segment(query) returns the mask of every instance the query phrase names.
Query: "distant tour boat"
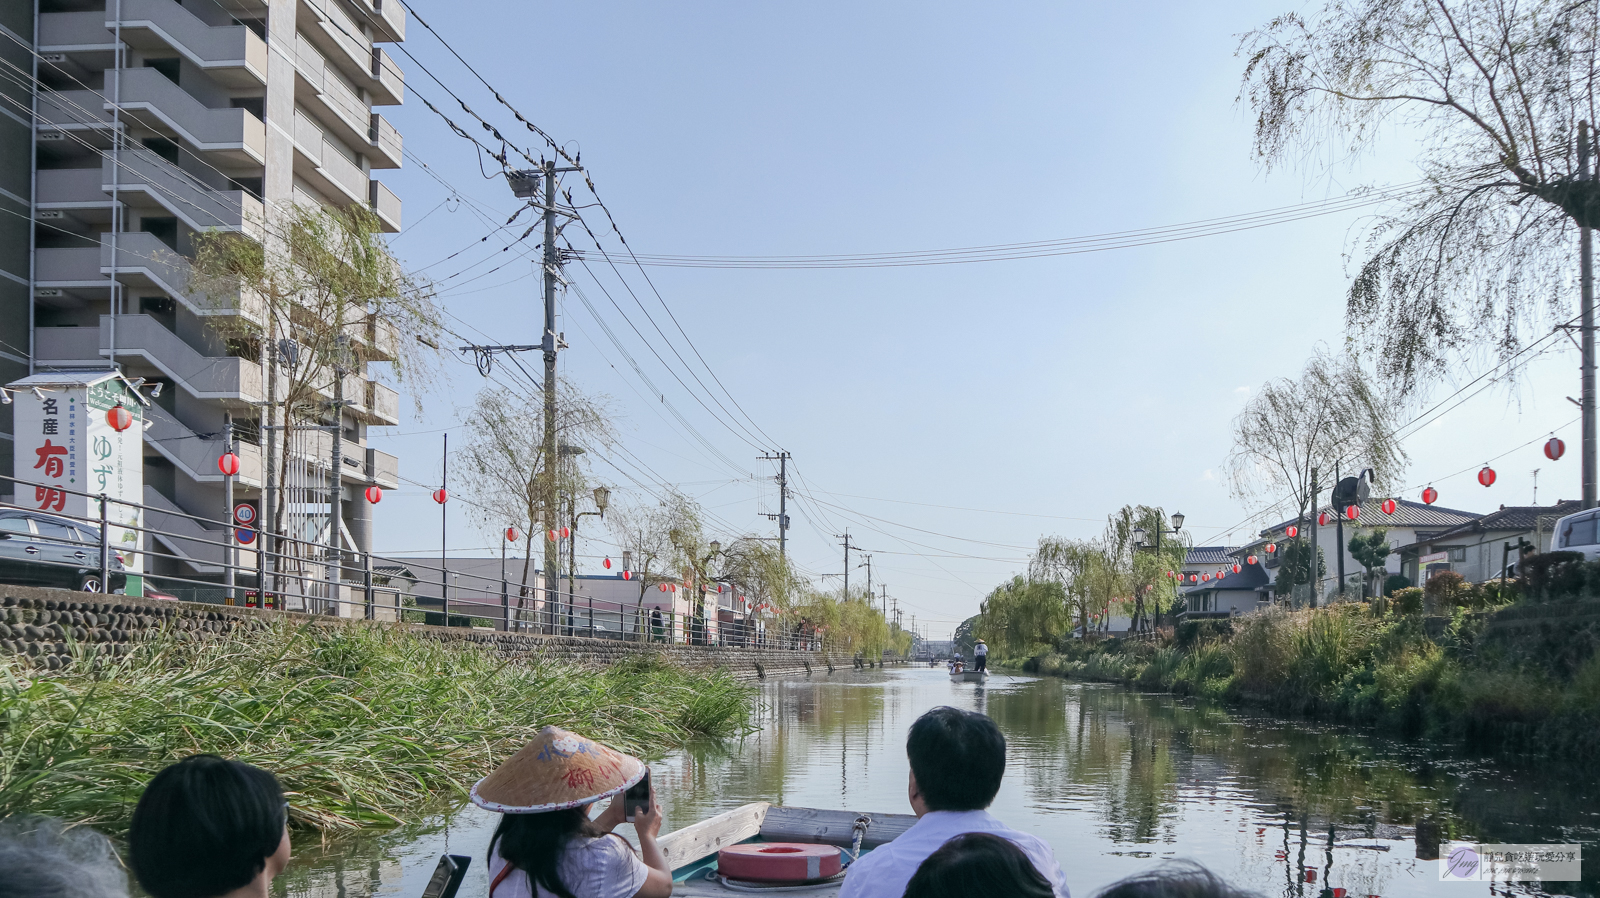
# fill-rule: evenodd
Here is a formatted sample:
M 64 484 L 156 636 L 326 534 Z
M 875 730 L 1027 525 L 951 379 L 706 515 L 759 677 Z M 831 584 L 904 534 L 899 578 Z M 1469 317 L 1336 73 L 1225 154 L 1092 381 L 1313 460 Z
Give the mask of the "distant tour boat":
M 987 671 L 967 670 L 962 672 L 950 674 L 951 681 L 958 683 L 966 682 L 983 683 L 987 681 L 988 677 Z

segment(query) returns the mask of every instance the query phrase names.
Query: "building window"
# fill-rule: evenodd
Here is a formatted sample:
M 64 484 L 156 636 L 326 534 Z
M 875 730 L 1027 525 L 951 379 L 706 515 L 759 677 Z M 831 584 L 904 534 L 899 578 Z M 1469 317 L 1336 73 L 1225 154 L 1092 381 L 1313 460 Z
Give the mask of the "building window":
M 1466 547 L 1451 547 L 1449 550 L 1449 559 L 1453 562 L 1464 562 L 1466 559 Z

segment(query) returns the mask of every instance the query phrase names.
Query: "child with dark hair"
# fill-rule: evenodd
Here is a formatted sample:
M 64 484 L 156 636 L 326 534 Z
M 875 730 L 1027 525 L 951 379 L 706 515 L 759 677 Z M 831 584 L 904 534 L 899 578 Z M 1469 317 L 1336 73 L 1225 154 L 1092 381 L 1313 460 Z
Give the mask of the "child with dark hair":
M 286 802 L 276 777 L 264 769 L 214 755 L 194 755 L 162 770 L 149 783 L 134 810 L 128 835 L 129 863 L 140 886 L 154 898 L 266 898 L 269 884 L 287 866 L 290 856 Z
M 903 898 L 972 898 L 979 895 L 995 895 L 1010 898 L 1053 898 L 1054 892 L 1050 882 L 1036 869 L 1027 855 L 1013 843 L 999 836 L 988 833 L 969 833 L 953 837 L 921 863 L 906 886 Z
M 0 898 L 128 898 L 126 876 L 109 840 L 102 834 L 86 827 L 65 828 L 60 821 L 43 817 L 24 816 L 0 818 Z
M 873 850 L 849 867 L 838 898 L 872 898 L 901 895 L 921 864 L 954 837 L 969 833 L 990 833 L 1016 845 L 1059 898 L 1070 898 L 1065 878 L 1049 846 L 1035 836 L 1009 828 L 985 810 L 997 795 L 1005 769 L 1005 740 L 996 724 L 983 714 L 942 706 L 922 715 L 912 726 L 906 743 L 910 769 L 908 796 L 918 822 L 891 842 Z
M 1199 864 L 1180 860 L 1118 881 L 1100 892 L 1096 898 L 1261 898 L 1259 894 L 1232 886 Z

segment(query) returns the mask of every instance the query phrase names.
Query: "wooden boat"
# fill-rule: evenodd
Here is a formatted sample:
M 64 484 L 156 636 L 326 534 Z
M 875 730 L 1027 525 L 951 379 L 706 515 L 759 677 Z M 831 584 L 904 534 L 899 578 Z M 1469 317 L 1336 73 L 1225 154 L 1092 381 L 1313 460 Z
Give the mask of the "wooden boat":
M 844 874 L 822 881 L 795 883 L 728 882 L 717 873 L 717 855 L 723 849 L 736 844 L 759 842 L 794 842 L 831 845 L 841 850 L 847 871 L 860 820 L 860 855 L 895 839 L 917 821 L 911 814 L 865 814 L 851 811 L 772 806 L 766 802 L 755 802 L 731 810 L 661 837 L 659 844 L 673 873 L 674 896 L 719 896 L 780 890 L 787 894 L 826 896 L 837 894 Z
M 979 683 L 983 683 L 987 681 L 988 677 L 987 671 L 967 670 L 960 673 L 950 673 L 951 682 L 958 683 L 968 682 Z

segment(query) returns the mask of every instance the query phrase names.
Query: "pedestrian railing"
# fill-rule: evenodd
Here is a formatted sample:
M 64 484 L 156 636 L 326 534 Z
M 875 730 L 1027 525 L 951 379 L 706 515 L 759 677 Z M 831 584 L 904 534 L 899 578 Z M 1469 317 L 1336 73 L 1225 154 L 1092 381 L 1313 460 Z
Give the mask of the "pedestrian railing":
M 739 646 L 850 653 L 831 645 L 825 634 L 786 614 L 722 609 L 711 591 L 684 611 L 649 597 L 661 584 L 647 584 L 637 600 L 621 601 L 580 594 L 569 579 L 556 589 L 453 570 L 448 565 L 339 549 L 322 542 L 181 512 L 171 505 L 155 506 L 0 475 L 14 490 L 15 503 L 0 509 L 44 522 L 23 532 L 0 530 L 0 565 L 11 569 L 16 582 L 33 585 L 61 585 L 104 592 L 125 591 L 117 584 L 131 574 L 166 594 L 195 601 L 370 620 L 484 627 L 502 631 L 680 644 Z M 82 496 L 97 515 L 86 519 L 58 513 L 62 496 Z M 418 605 L 417 585 L 439 590 L 437 611 Z M 204 576 L 178 573 L 186 565 Z M 74 522 L 72 528 L 55 525 L 62 519 Z

